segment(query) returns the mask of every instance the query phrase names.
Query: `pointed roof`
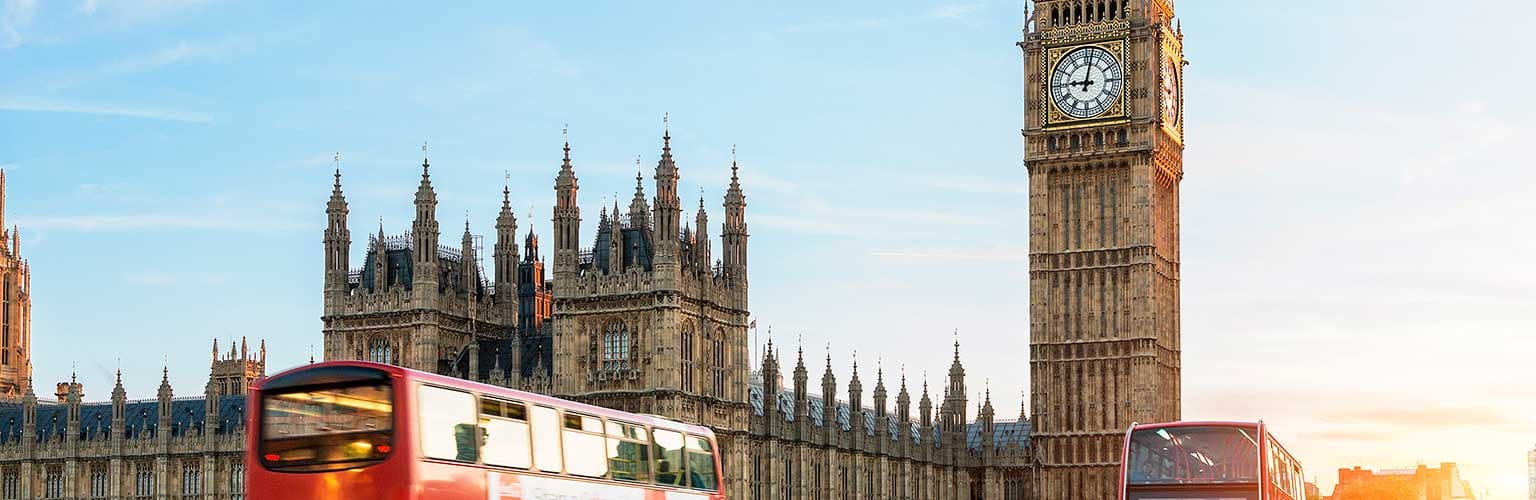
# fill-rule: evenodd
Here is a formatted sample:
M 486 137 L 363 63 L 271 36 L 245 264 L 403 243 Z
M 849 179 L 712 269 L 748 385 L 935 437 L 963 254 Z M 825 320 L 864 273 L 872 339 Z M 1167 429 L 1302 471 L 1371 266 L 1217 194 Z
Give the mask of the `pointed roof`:
M 422 166 L 422 178 L 416 194 L 416 204 L 419 205 L 431 202 L 435 202 L 435 193 L 431 185 L 429 169 L 430 165 L 426 155 L 427 147 L 424 142 L 422 149 L 424 156 Z
M 559 189 L 575 189 L 577 180 L 572 163 L 570 153 L 571 150 L 568 135 L 568 127 L 562 131 L 565 138 L 563 148 L 563 160 L 556 181 L 556 187 Z
M 345 200 L 342 188 L 341 175 L 339 164 L 340 154 L 336 153 L 336 165 L 334 175 L 333 189 L 328 206 L 328 210 L 345 209 Z
M 510 205 L 510 192 L 509 188 L 510 180 L 510 174 L 506 172 L 505 176 L 503 190 L 503 203 L 497 219 L 497 228 L 507 228 L 516 226 L 516 219 Z

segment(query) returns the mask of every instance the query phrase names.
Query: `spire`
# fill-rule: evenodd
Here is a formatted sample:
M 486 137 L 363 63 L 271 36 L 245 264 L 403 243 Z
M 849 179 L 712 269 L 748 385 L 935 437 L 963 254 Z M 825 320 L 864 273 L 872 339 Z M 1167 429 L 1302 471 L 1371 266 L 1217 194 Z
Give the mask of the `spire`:
M 655 217 L 656 231 L 661 233 L 660 241 L 676 241 L 681 225 L 681 209 L 678 188 L 679 173 L 671 152 L 668 117 L 664 115 L 664 143 L 662 153 L 655 170 L 656 193 Z
M 428 150 L 427 142 L 425 140 L 421 148 L 423 155 L 423 178 L 425 179 L 429 175 L 428 173 L 429 163 L 427 154 Z
M 333 158 L 335 166 L 334 180 L 332 198 L 333 200 L 342 197 L 341 178 L 341 173 L 339 164 L 341 157 L 338 151 Z
M 647 203 L 643 185 L 643 179 L 641 163 L 641 159 L 638 155 L 636 158 L 636 184 L 634 196 L 629 207 L 629 215 L 631 228 L 645 229 L 649 227 L 649 214 L 650 208 Z

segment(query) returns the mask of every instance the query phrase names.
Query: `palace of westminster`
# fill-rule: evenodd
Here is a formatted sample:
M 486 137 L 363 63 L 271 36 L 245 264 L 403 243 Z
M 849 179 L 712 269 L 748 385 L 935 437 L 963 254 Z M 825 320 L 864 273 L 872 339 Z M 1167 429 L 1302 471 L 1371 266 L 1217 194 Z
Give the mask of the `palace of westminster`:
M 1122 434 L 1130 423 L 1180 419 L 1178 185 L 1182 177 L 1182 34 L 1173 22 L 1173 0 L 1034 0 L 1023 42 L 1026 111 L 1023 132 L 1029 181 L 1030 395 L 1016 418 L 998 418 L 989 396 L 970 401 L 958 341 L 941 394 L 875 373 L 868 401 L 857 365 L 841 391 L 828 357 L 815 390 L 804 355 L 768 346 L 759 359 L 749 359 L 748 205 L 734 161 L 716 241 L 702 198 L 693 221 L 685 221 L 677 186 L 681 173 L 665 133 L 650 192 L 639 175 L 629 206 L 599 206 L 592 246 L 584 246 L 577 171 L 568 140 L 555 178 L 549 266 L 532 229 L 521 236 L 504 187 L 488 273 L 481 267 L 481 245 L 467 223 L 458 245 L 441 243 L 430 164 L 423 158 L 412 226 L 402 234 L 369 231 L 357 268 L 339 168 L 325 210 L 322 336 L 325 360 L 365 359 L 710 426 L 719 438 L 730 499 L 1101 499 L 1113 497 Z M 204 395 L 175 398 L 165 372 L 156 399 L 128 401 L 119 376 L 109 402 L 85 403 L 81 383 L 59 382 L 53 398 L 38 399 L 31 376 L 30 270 L 14 228 L 0 236 L 0 498 L 243 499 L 246 388 L 266 373 L 266 345 L 214 344 Z M 0 172 L 0 218 L 4 208 L 4 175 Z

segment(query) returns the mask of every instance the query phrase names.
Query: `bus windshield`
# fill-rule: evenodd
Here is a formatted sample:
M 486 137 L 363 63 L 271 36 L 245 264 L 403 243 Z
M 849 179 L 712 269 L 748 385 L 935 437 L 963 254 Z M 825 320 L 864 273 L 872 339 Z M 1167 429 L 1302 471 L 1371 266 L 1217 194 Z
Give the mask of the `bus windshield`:
M 1255 428 L 1228 426 L 1171 426 L 1134 431 L 1130 437 L 1126 477 L 1127 485 L 1254 483 L 1259 482 L 1258 446 Z M 1219 496 L 1210 498 L 1227 498 Z
M 387 381 L 321 388 L 302 388 L 263 394 L 261 412 L 261 456 L 267 468 L 306 471 L 336 470 L 355 467 L 382 460 L 391 450 L 393 407 L 391 389 Z

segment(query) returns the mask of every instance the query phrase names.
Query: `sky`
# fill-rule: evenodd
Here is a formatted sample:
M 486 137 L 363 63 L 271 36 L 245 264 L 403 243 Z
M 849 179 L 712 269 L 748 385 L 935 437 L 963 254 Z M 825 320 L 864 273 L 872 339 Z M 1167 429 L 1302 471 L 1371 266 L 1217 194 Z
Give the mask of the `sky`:
M 489 236 L 506 176 L 522 228 L 547 229 L 563 129 L 567 126 L 586 213 L 631 196 L 637 156 L 648 173 L 659 155 L 663 113 L 668 115 L 689 221 L 699 192 L 717 222 L 734 146 L 748 199 L 753 315 L 785 353 L 801 345 L 814 375 L 830 354 L 841 385 L 855 356 L 867 388 L 881 366 L 893 393 L 903 371 L 914 393 L 926 379 L 937 391 L 958 337 L 973 403 L 988 389 L 1001 417 L 1014 418 L 1028 385 L 1027 174 L 1022 164 L 1022 3 L 916 1 L 782 2 L 459 2 L 447 7 L 397 2 L 285 4 L 186 0 L 4 1 L 0 19 L 0 167 L 6 171 L 5 224 L 16 224 L 33 271 L 33 358 L 40 388 L 78 373 L 88 400 L 106 399 L 119 365 L 131 398 L 151 398 L 166 364 L 177 395 L 202 394 L 213 339 L 266 339 L 271 373 L 304 362 L 319 342 L 324 208 L 338 151 L 358 260 L 366 234 L 408 228 L 423 143 L 428 143 L 445 241 L 456 242 L 466 215 L 475 233 Z M 1536 173 L 1524 145 L 1536 131 L 1525 25 L 1536 5 L 1519 0 L 1490 0 L 1459 10 L 1426 0 L 1244 2 L 1184 0 L 1177 3 L 1187 49 L 1185 174 L 1181 206 L 1184 418 L 1264 420 L 1328 492 L 1340 466 L 1394 467 L 1453 462 L 1490 498 L 1517 498 L 1525 492 L 1525 453 L 1536 441 L 1535 359 L 1536 245 Z

